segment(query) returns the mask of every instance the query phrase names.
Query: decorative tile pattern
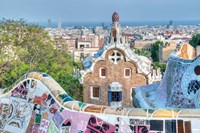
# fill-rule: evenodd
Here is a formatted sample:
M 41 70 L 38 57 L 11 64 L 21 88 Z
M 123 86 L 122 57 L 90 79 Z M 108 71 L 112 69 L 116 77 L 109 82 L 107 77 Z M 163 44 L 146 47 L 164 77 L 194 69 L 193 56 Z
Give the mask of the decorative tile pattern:
M 37 76 L 41 77 L 40 73 L 36 73 L 34 74 L 30 73 L 27 78 L 13 86 L 21 86 L 22 82 L 30 83 L 30 85 L 26 84 L 26 87 L 28 91 L 26 98 L 19 96 L 14 96 L 12 91 L 0 96 L 0 130 L 4 130 L 6 132 L 18 132 L 23 133 L 27 132 L 34 133 L 51 133 L 62 132 L 81 133 L 86 132 L 90 133 L 92 132 L 96 133 L 123 132 L 144 133 L 148 133 L 181 132 L 192 132 L 191 127 L 192 121 L 185 122 L 184 119 L 173 119 L 163 120 L 166 118 L 156 118 L 153 116 L 165 116 L 169 113 L 173 113 L 168 110 L 162 111 L 166 113 L 160 115 L 158 110 L 135 109 L 123 108 L 112 108 L 93 105 L 88 105 L 88 104 L 75 101 L 74 100 L 66 103 L 61 103 L 57 101 L 60 100 L 60 97 L 55 98 L 55 96 L 51 92 L 56 89 L 61 93 L 67 95 L 58 85 L 50 85 L 47 87 L 41 80 L 37 80 Z M 52 78 L 49 79 L 48 84 L 56 84 Z M 103 112 L 108 114 L 96 113 L 96 111 Z M 34 79 L 34 87 L 31 85 Z M 184 115 L 192 115 L 192 113 L 188 113 Z M 195 119 L 195 124 L 198 120 L 200 123 L 199 119 Z M 48 79 L 48 75 L 45 75 L 46 80 Z M 88 113 L 84 112 L 86 107 Z M 182 127 L 187 125 L 187 129 Z M 27 100 L 31 98 L 32 96 L 33 100 Z M 176 110 L 173 110 L 174 115 Z M 195 115 L 197 116 L 200 111 Z M 28 78 L 31 76 L 31 79 Z M 183 112 L 180 114 L 184 114 Z

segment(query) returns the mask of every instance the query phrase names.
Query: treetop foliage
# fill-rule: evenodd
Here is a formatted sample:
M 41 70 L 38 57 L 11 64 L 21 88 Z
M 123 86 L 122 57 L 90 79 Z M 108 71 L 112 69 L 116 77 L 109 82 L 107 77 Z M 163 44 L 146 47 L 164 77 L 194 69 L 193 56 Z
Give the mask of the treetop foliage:
M 34 71 L 47 73 L 53 77 L 67 92 L 70 95 L 75 99 L 82 100 L 82 86 L 78 81 L 78 79 L 74 78 L 72 74 L 74 66 L 81 66 L 73 62 L 71 57 L 68 51 L 56 48 L 56 43 L 59 43 L 57 39 L 56 42 L 49 37 L 47 32 L 43 28 L 36 25 L 28 24 L 23 20 L 16 21 L 14 20 L 8 20 L 4 19 L 0 21 L 0 88 L 4 88 L 9 86 L 13 83 L 24 74 L 30 72 Z
M 151 59 L 151 52 L 148 51 L 143 49 L 135 49 L 135 53 L 139 55 L 149 57 L 147 58 Z
M 194 34 L 192 37 L 192 38 L 189 43 L 190 43 L 195 49 L 197 45 L 200 44 L 200 33 L 198 34 Z
M 161 41 L 156 41 L 156 42 L 152 44 L 151 49 L 151 57 L 154 63 L 155 62 L 159 62 L 159 46 L 163 46 L 165 44 Z

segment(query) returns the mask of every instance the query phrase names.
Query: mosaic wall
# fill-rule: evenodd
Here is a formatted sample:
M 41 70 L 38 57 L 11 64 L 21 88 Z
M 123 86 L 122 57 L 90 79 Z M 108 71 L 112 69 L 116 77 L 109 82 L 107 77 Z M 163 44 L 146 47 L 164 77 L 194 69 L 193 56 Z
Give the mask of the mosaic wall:
M 185 119 L 188 113 L 180 110 L 151 110 L 128 108 L 113 108 L 102 106 L 83 103 L 76 101 L 69 96 L 63 90 L 51 77 L 45 74 L 39 73 L 30 73 L 23 77 L 12 86 L 8 88 L 1 94 L 0 99 L 0 131 L 19 133 L 27 132 L 30 133 L 69 133 L 67 132 L 76 133 L 113 133 L 122 132 L 145 133 L 190 133 L 192 130 L 192 126 L 193 121 L 189 119 Z M 200 116 L 199 110 L 192 112 L 192 110 L 189 110 L 191 115 Z
M 137 106 L 134 107 L 145 108 L 167 108 L 171 109 L 175 108 L 184 109 L 195 109 L 200 108 L 200 59 L 199 57 L 194 59 L 195 60 L 188 60 L 177 57 L 173 52 L 169 57 L 166 70 L 163 78 L 161 82 L 159 83 L 143 86 L 138 87 L 133 90 L 133 104 Z

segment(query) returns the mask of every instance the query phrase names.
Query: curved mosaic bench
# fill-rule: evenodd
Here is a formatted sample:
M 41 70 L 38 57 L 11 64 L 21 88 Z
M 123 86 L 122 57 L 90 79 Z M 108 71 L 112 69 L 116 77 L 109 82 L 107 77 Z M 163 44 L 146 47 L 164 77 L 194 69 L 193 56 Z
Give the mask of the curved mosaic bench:
M 193 127 L 196 128 L 194 124 L 199 121 L 200 115 L 200 110 L 198 109 L 189 110 L 171 109 L 151 109 L 129 108 L 113 108 L 105 106 L 96 105 L 79 102 L 70 97 L 54 79 L 48 75 L 43 73 L 32 72 L 24 75 L 18 81 L 8 88 L 1 90 L 0 101 L 0 130 L 2 131 L 20 133 L 25 132 L 40 133 L 44 133 L 48 132 L 53 133 L 60 132 L 83 133 L 81 132 L 92 133 L 131 132 L 139 133 L 174 132 L 185 132 L 189 133 Z M 198 129 L 194 130 L 198 132 Z
M 170 108 L 192 109 L 199 108 L 200 106 L 200 65 L 199 67 L 200 62 L 200 58 L 199 56 L 192 60 L 189 60 L 183 59 L 177 56 L 173 53 L 169 56 L 168 60 L 166 70 L 163 78 L 161 82 L 156 83 L 144 86 L 140 86 L 134 89 L 133 90 L 133 103 L 135 107 L 142 108 Z

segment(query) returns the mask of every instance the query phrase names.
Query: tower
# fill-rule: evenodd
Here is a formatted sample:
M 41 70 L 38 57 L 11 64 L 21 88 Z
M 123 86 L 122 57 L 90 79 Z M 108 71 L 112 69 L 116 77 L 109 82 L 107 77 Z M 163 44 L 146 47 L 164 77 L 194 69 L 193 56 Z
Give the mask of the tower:
M 58 28 L 62 28 L 62 25 L 61 18 L 58 22 Z
M 120 31 L 119 16 L 117 12 L 114 12 L 112 16 L 112 23 L 111 36 L 111 40 L 110 38 L 111 42 L 112 43 L 120 43 L 120 36 L 121 38 Z
M 51 19 L 48 19 L 48 26 L 50 29 L 51 25 Z

